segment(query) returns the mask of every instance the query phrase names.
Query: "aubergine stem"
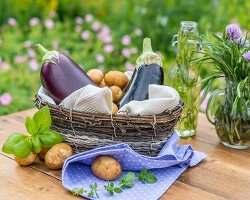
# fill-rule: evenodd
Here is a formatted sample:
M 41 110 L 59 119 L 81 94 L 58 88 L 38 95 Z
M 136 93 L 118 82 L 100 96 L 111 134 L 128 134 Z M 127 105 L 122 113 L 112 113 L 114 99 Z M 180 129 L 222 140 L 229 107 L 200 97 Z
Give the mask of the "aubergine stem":
M 136 61 L 136 66 L 137 70 L 141 65 L 147 65 L 145 66 L 152 64 L 157 64 L 161 66 L 162 66 L 162 61 L 160 57 L 157 53 L 153 52 L 151 44 L 151 42 L 150 38 L 144 38 L 143 43 L 143 51 L 142 55 L 139 56 Z
M 42 63 L 48 62 L 50 63 L 59 64 L 59 52 L 54 50 L 53 51 L 49 51 L 40 44 L 36 44 L 35 46 L 38 50 L 43 56 L 42 61 Z

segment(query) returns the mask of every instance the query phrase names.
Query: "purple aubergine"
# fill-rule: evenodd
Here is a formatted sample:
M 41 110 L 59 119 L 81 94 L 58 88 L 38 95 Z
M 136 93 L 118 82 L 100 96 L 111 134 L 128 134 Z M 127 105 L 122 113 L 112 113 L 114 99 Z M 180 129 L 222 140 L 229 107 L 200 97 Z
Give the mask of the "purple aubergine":
M 49 51 L 44 48 L 41 44 L 37 44 L 36 46 L 41 53 L 44 54 L 42 60 L 41 75 L 40 73 L 41 81 L 43 86 L 54 101 L 58 104 L 64 99 L 75 91 L 89 84 L 97 86 L 83 70 L 69 57 L 57 51 Z

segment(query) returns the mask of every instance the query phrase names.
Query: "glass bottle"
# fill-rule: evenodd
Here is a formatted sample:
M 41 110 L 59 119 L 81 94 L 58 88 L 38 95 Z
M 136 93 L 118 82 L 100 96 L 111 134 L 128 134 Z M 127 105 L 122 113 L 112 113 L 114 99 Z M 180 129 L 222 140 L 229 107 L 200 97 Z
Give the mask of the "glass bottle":
M 172 86 L 178 91 L 181 98 L 185 103 L 185 105 L 182 116 L 175 129 L 177 133 L 180 137 L 186 137 L 193 136 L 196 131 L 198 118 L 199 108 L 200 93 L 201 89 L 199 82 L 200 78 L 197 65 L 192 64 L 191 60 L 194 58 L 195 54 L 199 47 L 199 33 L 197 28 L 198 24 L 192 21 L 182 21 L 180 24 L 180 29 L 177 35 L 174 36 L 173 41 L 173 46 L 177 45 L 176 65 L 171 72 L 170 76 L 171 78 Z

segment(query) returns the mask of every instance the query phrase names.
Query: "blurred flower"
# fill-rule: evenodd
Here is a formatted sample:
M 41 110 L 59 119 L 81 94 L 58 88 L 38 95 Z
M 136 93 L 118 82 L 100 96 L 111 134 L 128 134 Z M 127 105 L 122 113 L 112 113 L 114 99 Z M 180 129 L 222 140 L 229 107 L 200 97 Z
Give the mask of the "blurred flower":
M 134 71 L 135 67 L 132 63 L 128 62 L 127 63 L 126 61 L 125 66 L 126 71 Z
M 208 101 L 211 96 L 211 92 L 208 92 L 208 93 L 204 100 L 200 106 L 200 109 L 203 111 L 205 111 L 208 103 Z M 204 92 L 205 91 L 201 91 L 201 96 L 203 96 Z
M 112 42 L 112 36 L 110 35 L 110 31 L 109 27 L 105 26 L 104 26 L 98 34 L 97 37 L 99 39 L 106 43 L 108 43 Z
M 14 60 L 16 64 L 20 64 L 26 61 L 27 59 L 27 57 L 25 56 L 15 56 Z
M 250 51 L 248 51 L 244 53 L 243 56 L 246 61 L 250 62 Z
M 131 39 L 129 35 L 124 35 L 121 40 L 122 44 L 125 45 L 129 45 L 131 43 Z
M 12 101 L 12 97 L 11 96 L 9 93 L 3 93 L 0 97 L 0 104 L 4 106 L 8 106 Z
M 33 43 L 31 42 L 33 41 L 27 40 L 25 41 L 24 41 L 23 45 L 26 49 L 27 48 L 31 47 Z
M 131 55 L 130 50 L 128 48 L 124 48 L 123 50 L 122 48 L 122 55 L 127 58 L 129 58 Z
M 95 31 L 96 31 L 100 30 L 101 26 L 102 25 L 98 22 L 94 22 L 92 25 L 92 29 Z
M 238 25 L 234 24 L 229 24 L 231 25 L 227 25 L 226 28 L 226 32 L 229 39 L 233 40 L 237 40 L 241 38 L 242 34 L 241 30 Z
M 39 69 L 39 65 L 36 59 L 32 58 L 34 59 L 31 59 L 29 62 L 29 66 L 31 70 L 36 71 Z
M 81 33 L 81 38 L 84 40 L 88 40 L 90 36 L 90 31 L 88 30 L 84 31 Z
M 52 41 L 52 48 L 56 50 L 59 48 L 59 44 L 58 41 Z
M 109 34 L 109 36 L 107 36 L 103 38 L 103 42 L 108 43 L 112 42 L 112 38 Z
M 5 70 L 9 68 L 10 67 L 9 63 L 5 61 L 1 61 L 0 64 L 0 70 Z
M 156 22 L 157 21 L 161 26 L 165 27 L 167 25 L 169 18 L 166 16 L 157 16 Z
M 138 51 L 139 50 L 135 47 L 134 47 L 130 49 L 130 53 L 132 54 L 136 54 Z
M 107 45 L 104 45 L 103 50 L 107 53 L 111 53 L 112 52 L 114 48 L 113 49 L 113 45 L 109 44 L 105 44 Z
M 52 19 L 48 19 L 44 21 L 44 24 L 47 29 L 53 29 L 55 24 L 54 23 Z
M 75 28 L 75 30 L 77 33 L 81 32 L 81 26 L 79 25 L 78 24 Z
M 97 62 L 102 63 L 105 61 L 105 57 L 101 54 L 96 54 L 96 56 L 95 57 Z
M 78 24 L 83 24 L 84 21 L 83 18 L 78 16 L 78 17 L 75 18 L 75 22 Z
M 11 26 L 15 26 L 17 24 L 16 19 L 11 17 L 11 18 L 8 19 L 8 24 Z
M 53 18 L 56 16 L 56 12 L 53 10 L 52 9 L 49 13 L 49 16 Z
M 91 22 L 93 20 L 93 16 L 91 14 L 87 14 L 85 17 L 85 21 L 87 22 Z
M 28 51 L 27 52 L 30 57 L 35 57 L 36 54 L 34 50 L 32 49 L 28 49 Z
M 32 27 L 37 25 L 39 22 L 40 21 L 39 18 L 35 17 L 34 17 L 32 18 L 31 18 L 29 22 L 30 26 L 32 26 Z
M 142 30 L 139 28 L 137 28 L 134 30 L 135 34 L 135 35 L 140 36 L 142 35 Z

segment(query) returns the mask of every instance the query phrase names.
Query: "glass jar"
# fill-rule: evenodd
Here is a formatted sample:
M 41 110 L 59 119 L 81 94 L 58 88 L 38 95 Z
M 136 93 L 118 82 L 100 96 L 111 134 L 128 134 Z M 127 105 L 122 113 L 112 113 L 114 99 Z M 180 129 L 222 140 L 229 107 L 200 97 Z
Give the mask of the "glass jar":
M 172 45 L 175 46 L 177 43 L 177 47 L 176 65 L 173 69 L 170 74 L 171 80 L 171 85 L 179 92 L 180 98 L 184 101 L 185 105 L 182 116 L 180 120 L 177 125 L 176 132 L 180 137 L 188 137 L 194 135 L 197 127 L 198 116 L 199 110 L 199 104 L 201 87 L 199 83 L 200 78 L 197 65 L 191 64 L 191 59 L 194 58 L 195 54 L 200 46 L 199 47 L 200 41 L 199 43 L 200 38 L 196 22 L 188 21 L 182 21 L 180 25 L 180 29 L 177 35 L 174 36 Z

